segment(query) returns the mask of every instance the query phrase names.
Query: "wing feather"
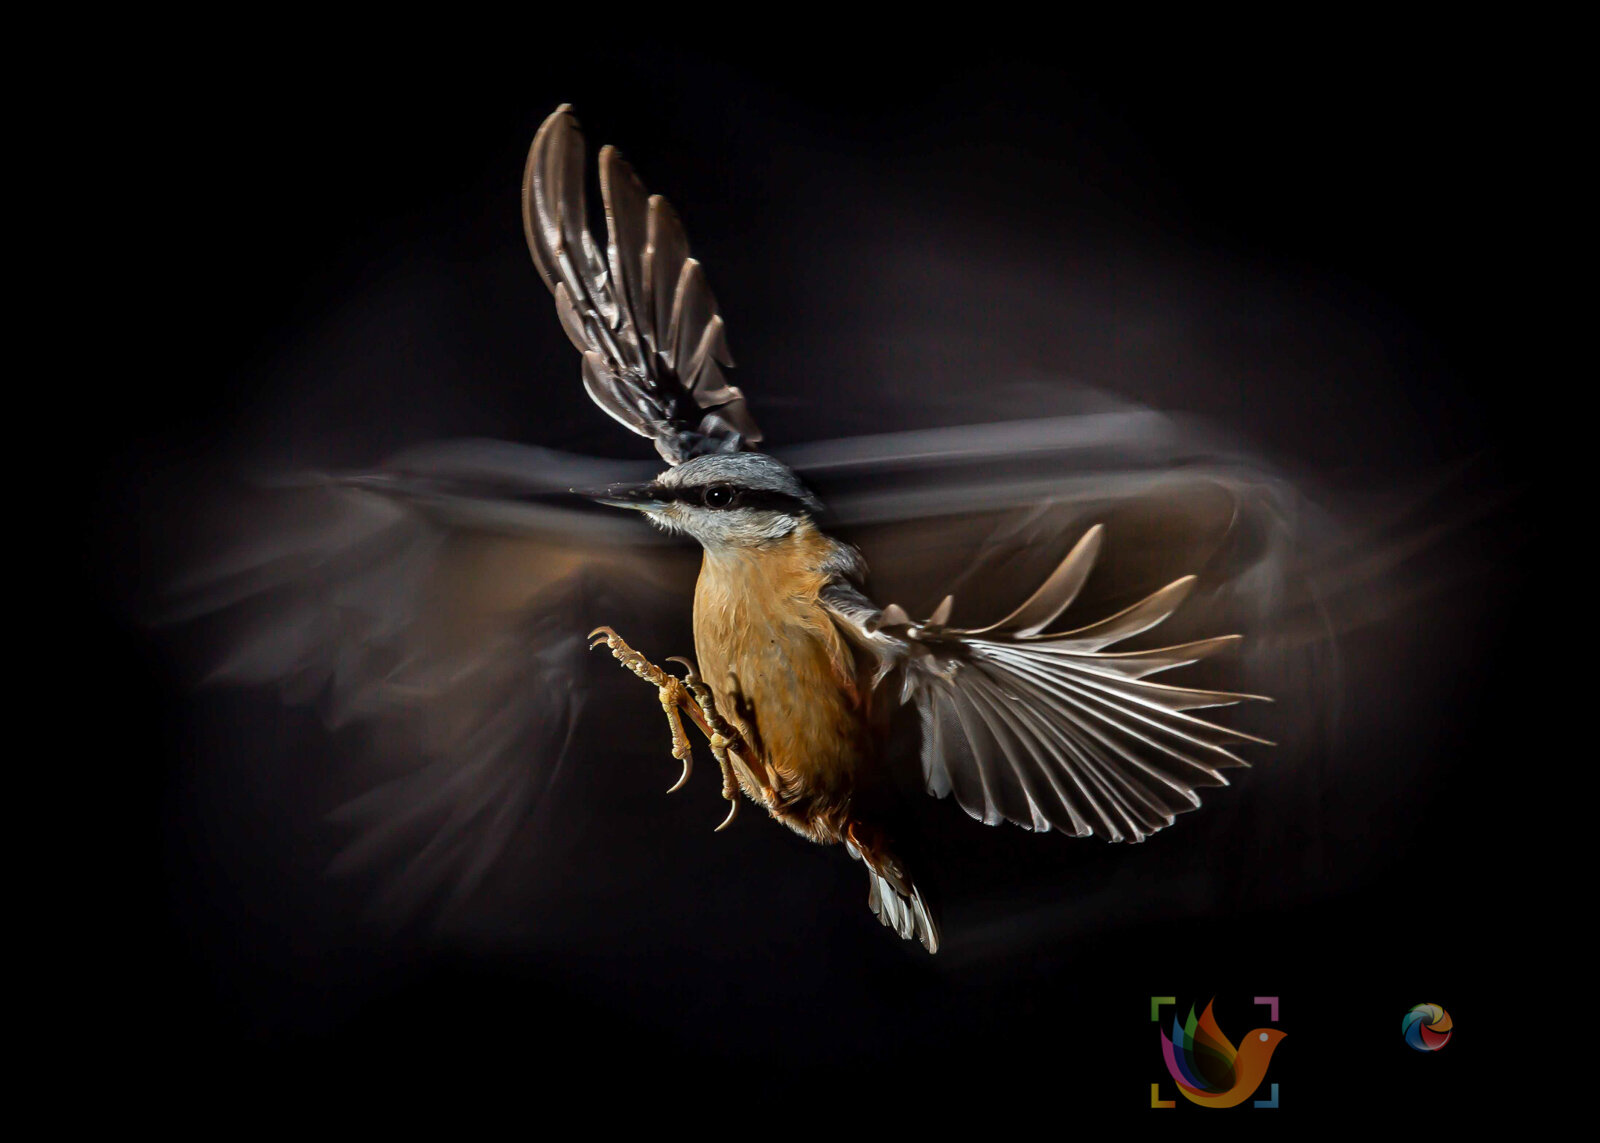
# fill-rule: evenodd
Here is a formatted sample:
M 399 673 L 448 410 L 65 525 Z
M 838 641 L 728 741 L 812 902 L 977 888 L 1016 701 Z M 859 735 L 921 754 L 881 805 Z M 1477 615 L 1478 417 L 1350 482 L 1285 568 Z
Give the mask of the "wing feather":
M 1060 787 L 1059 767 L 1031 725 L 1031 713 L 1025 705 L 1010 702 L 983 673 L 974 678 L 972 688 L 975 696 L 989 708 L 991 725 L 1003 726 L 1010 741 L 1007 755 L 1011 768 L 1025 795 L 1033 829 L 1047 831 L 1052 828 L 1064 828 L 1064 823 L 1072 821 L 1069 808 L 1071 795 Z
M 1103 534 L 1103 526 L 1097 524 L 1082 537 L 1058 567 L 1031 597 L 1009 616 L 990 627 L 981 629 L 977 633 L 990 631 L 1011 630 L 1024 637 L 1036 634 L 1055 620 L 1076 597 L 1086 581 L 1098 554 Z
M 600 408 L 633 432 L 653 439 L 661 456 L 673 465 L 701 453 L 750 448 L 762 438 L 740 390 L 727 383 L 724 371 L 733 364 L 722 319 L 700 263 L 691 257 L 683 227 L 664 198 L 649 195 L 615 147 L 602 149 L 599 166 L 608 240 L 602 254 L 588 226 L 584 142 L 569 108 L 563 104 L 540 128 L 529 151 L 523 190 L 524 232 L 534 263 L 554 297 L 562 327 L 583 356 L 585 389 Z
M 1189 595 L 1197 581 L 1193 575 L 1183 577 L 1123 611 L 1096 623 L 1060 634 L 1034 636 L 1042 640 L 1047 640 L 1065 649 L 1094 651 L 1132 637 L 1158 625 L 1172 615 Z
M 852 611 L 859 638 L 882 657 L 886 676 L 898 668 L 901 699 L 917 704 L 923 729 L 922 761 L 925 786 L 936 796 L 952 795 L 966 812 L 990 825 L 1005 820 L 1033 830 L 1057 829 L 1080 836 L 1094 833 L 1115 840 L 1142 840 L 1200 804 L 1198 788 L 1228 784 L 1221 771 L 1248 764 L 1227 747 L 1239 743 L 1268 743 L 1259 737 L 1189 714 L 1193 710 L 1226 706 L 1261 696 L 1153 682 L 1149 677 L 1237 646 L 1238 636 L 1221 636 L 1152 649 L 1119 652 L 1105 650 L 1166 621 L 1193 591 L 1198 579 L 1187 575 L 1109 617 L 1057 634 L 1043 633 L 1080 595 L 1100 550 L 1105 531 L 1098 525 L 1088 530 L 1028 600 L 995 625 L 969 630 L 948 628 L 950 597 L 921 625 L 895 604 L 866 618 Z

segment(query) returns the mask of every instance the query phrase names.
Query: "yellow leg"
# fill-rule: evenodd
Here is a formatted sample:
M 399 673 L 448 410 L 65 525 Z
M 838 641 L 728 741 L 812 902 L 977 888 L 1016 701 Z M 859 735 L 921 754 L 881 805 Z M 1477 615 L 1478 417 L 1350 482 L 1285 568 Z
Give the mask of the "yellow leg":
M 692 719 L 707 737 L 723 777 L 723 797 L 730 802 L 729 813 L 715 831 L 720 831 L 732 823 L 737 815 L 741 790 L 735 769 L 735 754 L 741 761 L 755 757 L 738 731 L 721 717 L 712 694 L 699 675 L 692 661 L 683 657 L 671 657 L 668 662 L 681 662 L 687 671 L 682 681 L 644 658 L 609 627 L 601 627 L 590 633 L 591 649 L 605 644 L 617 660 L 642 679 L 656 687 L 672 736 L 672 756 L 684 762 L 682 774 L 668 792 L 674 792 L 686 784 L 692 769 L 692 754 L 679 709 L 688 711 Z M 738 694 L 737 680 L 730 676 L 730 693 Z
M 731 803 L 726 819 L 714 830 L 719 833 L 735 820 L 740 805 L 739 796 L 740 789 L 730 756 L 730 749 L 742 745 L 738 732 L 726 723 L 717 709 L 714 697 L 699 675 L 693 663 L 685 657 L 674 657 L 668 660 L 682 663 L 687 671 L 684 682 L 701 709 L 709 734 L 709 743 L 723 775 L 723 797 Z
M 682 682 L 635 651 L 609 627 L 601 627 L 590 633 L 591 649 L 605 643 L 618 661 L 643 680 L 658 688 L 658 697 L 668 722 L 672 741 L 671 756 L 683 764 L 681 775 L 667 792 L 675 792 L 684 786 L 692 773 L 692 750 L 680 716 L 680 706 L 695 701 Z

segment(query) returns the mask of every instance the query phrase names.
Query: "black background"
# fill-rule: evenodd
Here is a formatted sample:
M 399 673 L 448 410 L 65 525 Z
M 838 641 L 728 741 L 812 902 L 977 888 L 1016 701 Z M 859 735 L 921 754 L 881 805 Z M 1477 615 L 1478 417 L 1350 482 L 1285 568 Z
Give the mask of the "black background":
M 619 28 L 540 34 L 489 28 L 383 44 L 281 35 L 199 58 L 154 50 L 121 74 L 94 122 L 114 124 L 81 229 L 99 253 L 83 257 L 138 383 L 113 386 L 94 411 L 93 643 L 111 776 L 93 782 L 115 822 L 84 894 L 94 936 L 72 970 L 105 1053 L 125 1075 L 243 1086 L 262 1096 L 429 1094 L 539 1110 L 662 1111 L 708 1123 L 751 1099 L 782 1120 L 847 1119 L 863 1107 L 923 1116 L 987 1107 L 996 1126 L 1148 1115 L 1149 1084 L 1164 1081 L 1148 999 L 1217 1000 L 1229 1034 L 1254 1026 L 1253 995 L 1280 995 L 1288 1038 L 1271 1067 L 1288 1116 L 1465 1099 L 1504 989 L 1493 951 L 1519 924 L 1521 830 L 1485 794 L 1519 760 L 1511 616 L 1533 520 L 1522 494 L 1534 414 L 1518 380 L 1538 371 L 1521 255 L 1536 224 L 1524 93 L 1484 46 L 1389 34 L 1288 36 L 1269 54 L 1242 47 L 1109 56 L 1090 37 L 1023 50 L 916 48 L 899 36 L 661 45 Z M 1236 433 L 1336 511 L 1467 471 L 1423 510 L 1454 521 L 1488 508 L 1493 522 L 1452 531 L 1448 578 L 1347 640 L 1341 689 L 1351 716 L 1318 770 L 1315 821 L 1279 820 L 1267 764 L 1141 849 L 1040 859 L 1041 872 L 999 873 L 1036 851 L 1091 847 L 1054 838 L 982 837 L 948 956 L 901 947 L 862 908 L 858 870 L 746 814 L 731 835 L 710 836 L 720 811 L 709 779 L 663 801 L 668 762 L 635 743 L 612 775 L 574 779 L 551 855 L 503 932 L 393 933 L 360 922 L 361 889 L 320 876 L 337 842 L 315 819 L 319 727 L 266 697 L 194 692 L 191 665 L 131 616 L 122 585 L 142 578 L 152 503 L 237 459 L 364 464 L 417 440 L 475 434 L 627 457 L 642 448 L 584 402 L 573 357 L 522 245 L 516 199 L 525 147 L 544 114 L 571 100 L 593 145 L 612 140 L 679 210 L 728 317 L 739 376 L 770 436 L 802 439 L 955 416 L 947 394 L 978 368 L 1031 381 L 1004 413 L 1025 416 L 1027 394 L 1066 376 L 1159 408 L 1200 414 Z M 1443 1053 L 1421 1057 L 1401 1044 L 1400 1016 L 1421 1000 L 1446 1005 L 1459 1031 Z M 1178 873 L 1191 861 L 1231 888 L 1211 899 L 1187 899 Z

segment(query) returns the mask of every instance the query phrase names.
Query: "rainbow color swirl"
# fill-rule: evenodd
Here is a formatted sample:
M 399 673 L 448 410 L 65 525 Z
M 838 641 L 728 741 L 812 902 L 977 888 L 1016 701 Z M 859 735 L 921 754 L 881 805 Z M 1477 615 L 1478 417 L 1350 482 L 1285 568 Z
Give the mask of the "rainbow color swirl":
M 1429 1052 L 1439 1050 L 1450 1040 L 1452 1022 L 1447 1012 L 1437 1004 L 1419 1004 L 1411 1009 L 1403 1019 L 1402 1030 L 1406 1043 L 1415 1050 Z

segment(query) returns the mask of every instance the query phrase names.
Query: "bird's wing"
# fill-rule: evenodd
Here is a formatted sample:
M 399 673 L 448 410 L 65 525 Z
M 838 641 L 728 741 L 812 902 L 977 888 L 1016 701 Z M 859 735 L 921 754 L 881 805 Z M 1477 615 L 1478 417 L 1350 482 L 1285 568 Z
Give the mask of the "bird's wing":
M 561 324 L 583 357 L 582 376 L 589 395 L 602 410 L 637 434 L 653 438 L 662 457 L 673 465 L 701 453 L 751 448 L 762 438 L 740 391 L 726 382 L 724 370 L 732 366 L 721 316 L 699 263 L 689 255 L 687 239 L 675 212 L 661 196 L 650 196 L 615 147 L 602 148 L 599 164 L 608 242 L 602 253 L 588 226 L 585 187 L 586 149 L 575 118 L 564 104 L 541 125 L 528 155 L 523 188 L 523 216 L 526 239 L 537 268 L 554 295 Z
M 915 703 L 923 723 L 923 771 L 930 793 L 951 794 L 968 813 L 989 825 L 1008 820 L 1029 829 L 1137 841 L 1172 823 L 1176 814 L 1199 806 L 1198 788 L 1227 784 L 1221 770 L 1246 764 L 1226 747 L 1240 742 L 1264 740 L 1194 716 L 1191 710 L 1229 705 L 1251 696 L 1150 682 L 1152 675 L 1198 661 L 1239 641 L 1232 635 L 1137 651 L 1110 649 L 1168 619 L 1193 589 L 1195 577 L 1184 577 L 1110 617 L 1056 635 L 1043 633 L 1084 585 L 1102 538 L 1099 525 L 1090 530 L 1043 585 L 1003 621 L 977 631 L 947 628 L 947 606 L 922 623 L 914 623 L 897 604 L 880 613 L 875 632 L 892 646 L 899 670 L 901 701 Z
M 879 609 L 859 585 L 840 578 L 823 595 L 844 630 L 878 656 L 880 686 L 920 715 L 922 775 L 930 793 L 949 796 L 980 821 L 1132 841 L 1142 840 L 1199 804 L 1199 788 L 1226 784 L 1223 770 L 1247 764 L 1229 747 L 1263 740 L 1191 713 L 1255 696 L 1156 682 L 1152 676 L 1236 648 L 1239 637 L 1191 631 L 1166 646 L 1123 645 L 1172 617 L 1201 582 L 1189 574 L 1137 599 L 1126 593 L 1169 563 L 1187 559 L 1211 577 L 1208 604 L 1224 585 L 1246 596 L 1275 593 L 1260 577 L 1266 569 L 1251 526 L 1250 492 L 1215 466 L 1075 477 L 1041 454 L 1019 475 L 949 470 L 918 488 L 845 496 L 840 530 L 866 550 L 877 595 L 926 599 L 931 575 L 963 573 L 953 601 L 948 595 L 919 624 L 898 604 Z M 1088 596 L 1091 620 L 1057 632 L 1059 616 Z M 962 628 L 951 621 L 955 610 L 993 615 L 1000 605 L 1003 618 Z M 1095 586 L 1089 577 L 1104 547 L 1115 574 Z
M 537 804 L 556 779 L 584 699 L 585 631 L 601 621 L 629 624 L 630 635 L 650 642 L 651 610 L 672 607 L 692 589 L 694 560 L 634 521 L 565 495 L 569 485 L 635 475 L 617 466 L 523 448 L 509 472 L 489 441 L 418 449 L 374 473 L 307 479 L 239 492 L 228 499 L 208 556 L 179 586 L 169 617 L 187 619 L 217 682 L 276 686 L 289 703 L 315 705 L 335 732 L 337 766 L 325 777 L 345 845 L 333 867 L 376 883 L 375 912 L 397 922 L 465 902 L 528 827 Z

